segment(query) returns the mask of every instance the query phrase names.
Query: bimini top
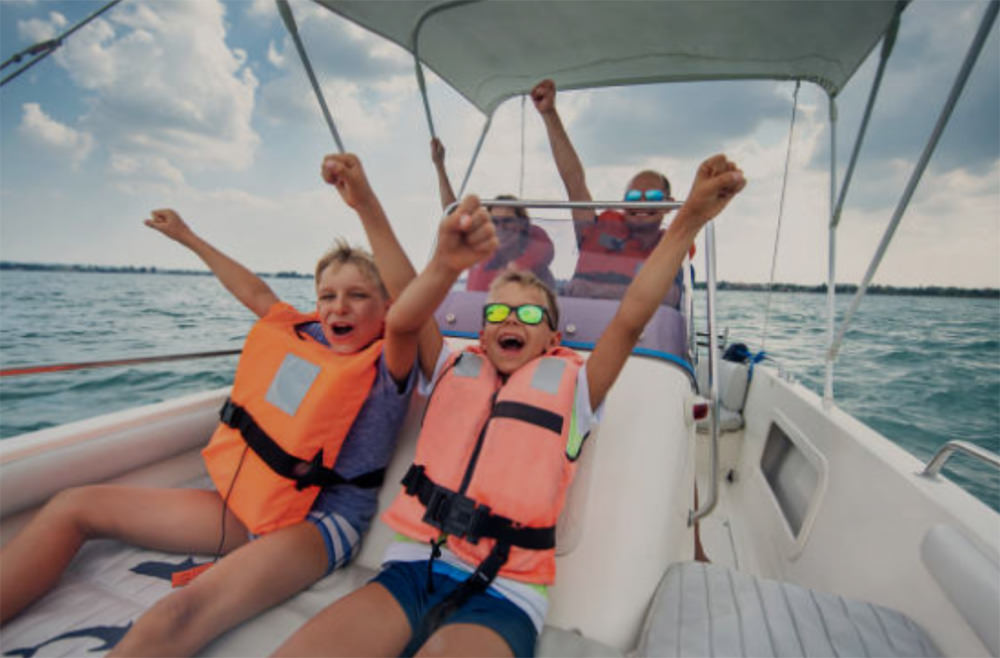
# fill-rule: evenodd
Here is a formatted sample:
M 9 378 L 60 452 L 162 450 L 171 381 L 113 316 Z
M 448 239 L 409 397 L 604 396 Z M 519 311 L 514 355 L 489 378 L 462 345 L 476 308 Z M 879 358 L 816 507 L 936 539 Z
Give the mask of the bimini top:
M 877 43 L 905 2 L 893 0 L 772 0 L 765 2 L 684 0 L 625 2 L 606 0 L 513 1 L 509 0 L 414 0 L 406 2 L 371 2 L 367 0 L 317 0 L 321 5 L 419 55 L 420 60 L 488 116 L 506 98 L 528 92 L 540 79 L 553 78 L 561 89 L 586 88 L 659 82 L 736 79 L 796 79 L 814 82 L 835 97 Z

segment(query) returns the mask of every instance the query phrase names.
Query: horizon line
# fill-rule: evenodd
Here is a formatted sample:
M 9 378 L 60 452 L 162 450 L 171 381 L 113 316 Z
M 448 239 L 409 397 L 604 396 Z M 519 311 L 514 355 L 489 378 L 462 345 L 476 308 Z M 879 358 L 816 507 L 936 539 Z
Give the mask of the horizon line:
M 152 265 L 106 265 L 67 263 L 48 263 L 0 260 L 0 271 L 68 271 L 88 273 L 163 274 L 214 276 L 209 269 L 170 268 Z M 881 292 L 970 293 L 974 293 L 978 296 L 1000 297 L 1000 288 L 991 286 L 959 286 L 938 284 L 899 285 L 873 283 L 868 286 L 868 292 L 874 294 Z M 816 283 L 724 281 L 717 282 L 717 290 L 772 290 L 778 292 L 826 292 L 827 282 Z M 299 278 L 314 279 L 314 274 L 288 270 L 271 272 L 253 272 L 258 276 L 276 278 Z M 856 282 L 837 282 L 834 289 L 838 292 L 855 292 L 859 286 Z M 695 289 L 705 289 L 705 281 L 695 281 Z

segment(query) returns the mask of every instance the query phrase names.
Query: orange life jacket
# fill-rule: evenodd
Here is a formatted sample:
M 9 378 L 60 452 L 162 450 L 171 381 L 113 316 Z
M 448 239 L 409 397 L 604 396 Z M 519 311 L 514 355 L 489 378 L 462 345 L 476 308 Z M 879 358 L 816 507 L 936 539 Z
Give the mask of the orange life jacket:
M 252 533 L 263 534 L 303 520 L 322 486 L 345 482 L 363 486 L 380 486 L 383 473 L 378 470 L 347 481 L 331 470 L 349 430 L 368 395 L 375 377 L 375 363 L 383 348 L 381 339 L 358 353 L 343 355 L 295 330 L 297 325 L 317 320 L 316 314 L 303 314 L 284 303 L 275 305 L 249 332 L 239 361 L 231 394 L 220 413 L 222 420 L 202 454 L 214 485 L 229 507 Z
M 504 382 L 480 349 L 472 347 L 451 357 L 429 400 L 413 464 L 403 482 L 404 488 L 382 518 L 394 529 L 416 540 L 432 541 L 447 533 L 447 545 L 456 555 L 479 567 L 488 582 L 497 574 L 527 582 L 547 584 L 555 580 L 555 525 L 576 468 L 567 451 L 577 379 L 583 360 L 571 350 L 559 347 L 521 367 Z
M 658 231 L 657 238 L 648 243 L 634 236 L 623 215 L 616 210 L 606 210 L 600 214 L 594 222 L 583 227 L 580 236 L 579 255 L 573 278 L 580 278 L 600 283 L 617 283 L 627 286 L 632 280 L 645 260 L 656 246 L 663 230 Z

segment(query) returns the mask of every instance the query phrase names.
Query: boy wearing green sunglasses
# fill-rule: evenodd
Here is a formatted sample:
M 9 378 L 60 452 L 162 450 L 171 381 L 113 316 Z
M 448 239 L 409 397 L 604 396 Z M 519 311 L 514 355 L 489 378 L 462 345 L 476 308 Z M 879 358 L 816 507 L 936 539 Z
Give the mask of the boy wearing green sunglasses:
M 673 276 L 697 234 L 746 185 L 741 171 L 721 154 L 702 162 L 687 200 L 626 291 L 616 313 L 587 360 L 559 345 L 558 310 L 554 293 L 529 272 L 506 271 L 495 279 L 488 293 L 478 345 L 449 355 L 438 332 L 431 341 L 420 340 L 422 365 L 436 361 L 434 384 L 413 464 L 395 501 L 382 517 L 402 538 L 388 547 L 381 572 L 371 582 L 323 610 L 280 647 L 277 655 L 531 655 L 547 610 L 548 598 L 536 591 L 555 581 L 554 524 L 573 473 L 572 464 L 582 446 L 578 441 L 572 455 L 567 437 L 573 434 L 582 400 L 593 420 L 646 325 L 674 281 Z M 404 289 L 387 314 L 385 336 L 406 337 L 413 343 L 464 270 L 491 256 L 497 245 L 495 227 L 476 197 L 468 197 L 440 224 L 435 252 L 425 269 Z M 409 264 L 391 232 L 369 230 L 373 251 Z M 446 479 L 464 470 L 466 476 L 460 487 Z M 506 477 L 531 470 L 535 475 L 517 478 L 514 487 Z M 553 523 L 536 523 L 527 516 L 537 512 Z M 516 506 L 533 508 L 519 516 Z

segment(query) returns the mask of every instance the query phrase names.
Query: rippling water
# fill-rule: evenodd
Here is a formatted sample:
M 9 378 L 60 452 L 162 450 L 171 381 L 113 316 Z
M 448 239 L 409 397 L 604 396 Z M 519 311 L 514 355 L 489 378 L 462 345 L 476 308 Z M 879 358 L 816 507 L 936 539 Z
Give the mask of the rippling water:
M 835 370 L 835 397 L 842 408 L 925 461 L 947 439 L 963 439 L 1000 453 L 1000 304 L 997 300 L 870 295 L 864 300 L 843 345 Z M 0 271 L 0 364 L 5 367 L 239 348 L 255 317 L 226 292 L 212 276 Z M 217 358 L 7 378 L 0 380 L 0 438 L 41 428 L 230 384 L 237 357 Z M 825 295 L 804 293 L 774 294 L 765 349 L 813 391 L 821 393 L 824 377 Z M 760 346 L 765 294 L 722 290 L 717 301 L 717 322 L 730 330 L 730 340 L 746 342 L 753 350 Z M 990 505 L 1000 510 L 1000 474 L 968 459 L 955 456 L 944 471 Z M 268 279 L 278 296 L 301 308 L 310 308 L 314 301 L 311 281 L 303 279 Z M 837 301 L 842 313 L 850 300 L 846 295 Z

